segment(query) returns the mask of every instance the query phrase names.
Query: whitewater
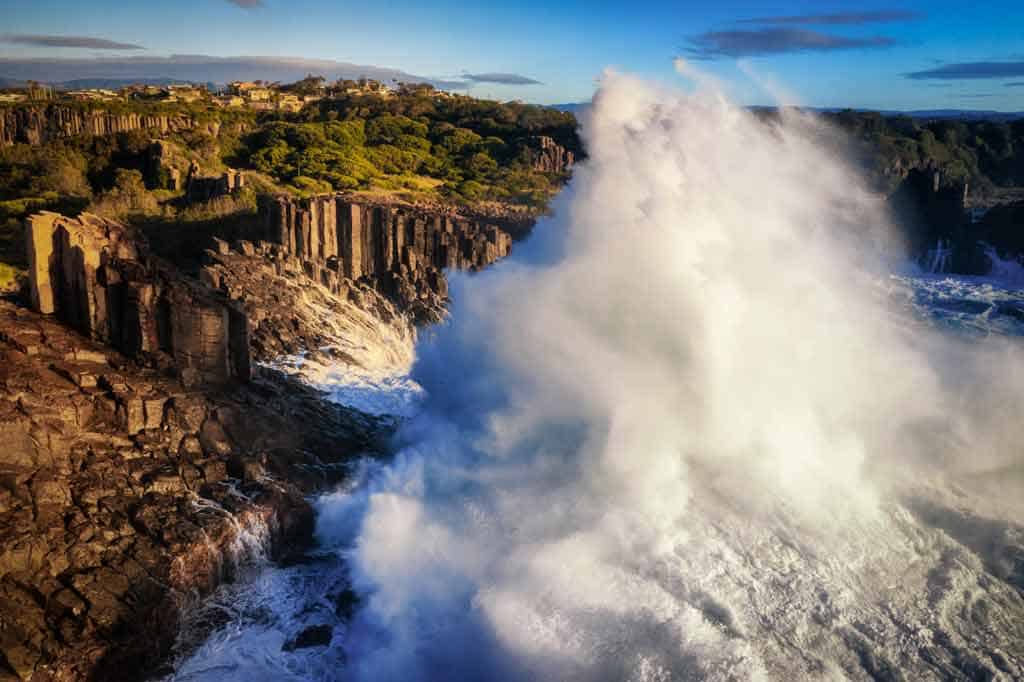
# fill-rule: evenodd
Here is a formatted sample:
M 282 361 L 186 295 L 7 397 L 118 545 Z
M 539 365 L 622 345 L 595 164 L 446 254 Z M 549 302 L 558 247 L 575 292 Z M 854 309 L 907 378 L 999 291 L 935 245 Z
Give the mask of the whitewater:
M 451 319 L 419 335 L 414 365 L 352 374 L 342 368 L 312 367 L 311 381 L 334 389 L 333 398 L 401 412 L 392 459 L 355 463 L 346 487 L 318 498 L 317 549 L 299 566 L 255 566 L 249 579 L 224 587 L 190 616 L 213 634 L 183 653 L 171 680 L 873 680 L 1020 679 L 1024 674 L 1024 291 L 999 279 L 922 274 L 899 257 L 899 238 L 882 203 L 845 159 L 823 122 L 792 110 L 768 121 L 732 104 L 711 84 L 681 65 L 698 83 L 685 91 L 607 72 L 581 129 L 589 156 L 547 218 L 509 259 L 480 274 L 453 276 Z M 297 646 L 298 635 L 324 625 L 325 646 Z

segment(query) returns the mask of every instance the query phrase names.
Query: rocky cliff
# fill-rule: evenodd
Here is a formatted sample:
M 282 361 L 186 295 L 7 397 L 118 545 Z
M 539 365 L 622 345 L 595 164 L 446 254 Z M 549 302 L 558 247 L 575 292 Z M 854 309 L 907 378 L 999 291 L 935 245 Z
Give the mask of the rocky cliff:
M 364 282 L 381 292 L 420 322 L 437 320 L 443 313 L 448 291 L 444 269 L 478 270 L 510 254 L 512 239 L 510 234 L 496 225 L 452 214 L 395 204 L 376 204 L 356 202 L 344 195 L 323 195 L 301 200 L 282 196 L 262 198 L 260 212 L 266 239 L 278 245 L 285 256 L 296 259 L 312 278 L 336 292 L 345 280 Z
M 260 371 L 250 382 L 217 388 L 189 389 L 167 374 L 148 368 L 46 316 L 0 301 L 0 551 L 0 680 L 139 680 L 169 655 L 178 631 L 178 615 L 261 552 L 279 553 L 303 546 L 312 536 L 312 513 L 302 494 L 339 480 L 346 460 L 377 448 L 378 422 L 324 402 L 312 391 L 274 372 Z
M 973 230 L 966 208 L 968 186 L 962 182 L 946 182 L 940 171 L 933 168 L 913 168 L 908 170 L 889 200 L 895 216 L 904 229 L 909 255 L 928 268 L 936 266 L 928 256 L 940 252 L 950 254 L 941 265 L 941 271 L 984 274 L 988 268 L 988 264 L 978 244 L 979 235 Z
M 174 369 L 187 385 L 222 383 L 233 379 L 246 380 L 250 377 L 248 322 L 244 312 L 216 291 L 180 276 L 177 272 L 149 256 L 137 236 L 126 226 L 86 213 L 74 219 L 46 212 L 29 217 L 26 227 L 31 302 L 34 309 L 43 314 L 54 314 L 79 332 L 150 365 Z
M 256 362 L 325 346 L 348 363 L 360 363 L 360 353 L 410 348 L 409 313 L 423 320 L 442 315 L 447 293 L 446 268 L 480 269 L 509 253 L 512 237 L 495 225 L 446 212 L 359 202 L 334 194 L 302 200 L 280 197 L 264 199 L 255 232 L 268 238 L 228 243 L 214 238 L 195 280 L 152 255 L 145 241 L 129 227 L 85 213 L 74 219 L 43 212 L 26 221 L 32 311 L 0 301 L 0 540 L 0 680 L 140 680 L 171 654 L 182 612 L 243 567 L 254 552 L 278 553 L 305 546 L 312 538 L 312 512 L 303 495 L 337 483 L 354 457 L 381 452 L 392 423 L 324 402 L 317 392 Z
M 539 136 L 531 140 L 535 143 L 530 149 L 530 161 L 534 170 L 549 173 L 570 173 L 575 163 L 575 154 L 558 144 L 553 138 L 546 136 Z
M 10 108 L 0 108 L 0 147 L 21 143 L 36 145 L 58 139 L 84 135 L 100 136 L 139 130 L 147 130 L 159 135 L 197 127 L 197 121 L 188 115 L 116 113 L 99 110 L 87 110 L 53 104 L 46 106 L 22 106 Z

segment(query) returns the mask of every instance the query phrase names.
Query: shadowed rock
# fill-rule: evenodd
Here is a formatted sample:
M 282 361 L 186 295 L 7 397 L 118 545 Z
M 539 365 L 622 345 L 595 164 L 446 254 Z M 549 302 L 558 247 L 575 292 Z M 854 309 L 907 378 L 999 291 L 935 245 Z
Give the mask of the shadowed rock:
M 45 211 L 28 218 L 26 225 L 31 303 L 35 311 L 56 315 L 71 327 L 130 356 L 142 359 L 155 366 L 171 365 L 187 384 L 248 380 L 251 373 L 248 344 L 248 320 L 244 312 L 212 288 L 187 279 L 148 256 L 145 245 L 131 229 L 119 223 L 86 213 L 74 219 Z

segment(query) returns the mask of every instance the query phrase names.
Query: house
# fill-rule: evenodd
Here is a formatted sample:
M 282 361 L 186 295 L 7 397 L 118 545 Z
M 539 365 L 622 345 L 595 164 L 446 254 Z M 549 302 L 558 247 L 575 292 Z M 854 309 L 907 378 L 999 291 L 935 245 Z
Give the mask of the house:
M 301 110 L 304 105 L 304 101 L 295 95 L 282 95 L 277 102 L 277 110 L 295 113 Z
M 214 98 L 214 103 L 219 106 L 224 107 L 244 107 L 245 101 L 242 97 L 235 95 L 227 95 Z

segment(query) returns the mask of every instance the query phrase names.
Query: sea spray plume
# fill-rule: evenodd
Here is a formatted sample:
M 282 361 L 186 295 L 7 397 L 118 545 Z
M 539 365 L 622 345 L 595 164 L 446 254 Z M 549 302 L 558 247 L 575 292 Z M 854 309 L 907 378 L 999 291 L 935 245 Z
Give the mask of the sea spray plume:
M 901 667 L 948 674 L 968 658 L 979 669 L 1021 665 L 1021 598 L 1010 584 L 986 579 L 979 561 L 948 536 L 914 519 L 921 507 L 902 507 L 874 475 L 939 462 L 936 450 L 963 452 L 956 438 L 1009 428 L 1009 414 L 985 414 L 986 399 L 965 408 L 968 430 L 954 416 L 963 396 L 949 386 L 996 383 L 1000 401 L 1022 396 L 960 347 L 900 324 L 876 285 L 886 269 L 876 247 L 888 224 L 881 205 L 830 151 L 816 143 L 819 123 L 796 113 L 765 123 L 707 88 L 689 95 L 609 72 L 583 128 L 589 157 L 578 169 L 558 219 L 537 227 L 555 253 L 510 261 L 471 279 L 455 276 L 453 319 L 422 342 L 415 375 L 430 394 L 423 414 L 401 434 L 407 446 L 362 492 L 363 521 L 350 558 L 363 605 L 347 633 L 348 677 L 367 679 L 677 679 L 858 678 Z M 988 612 L 972 612 L 962 590 L 941 587 L 973 581 L 985 585 Z M 1007 443 L 981 439 L 996 461 L 1005 461 Z M 1013 373 L 1020 374 L 1020 353 L 1000 348 Z

